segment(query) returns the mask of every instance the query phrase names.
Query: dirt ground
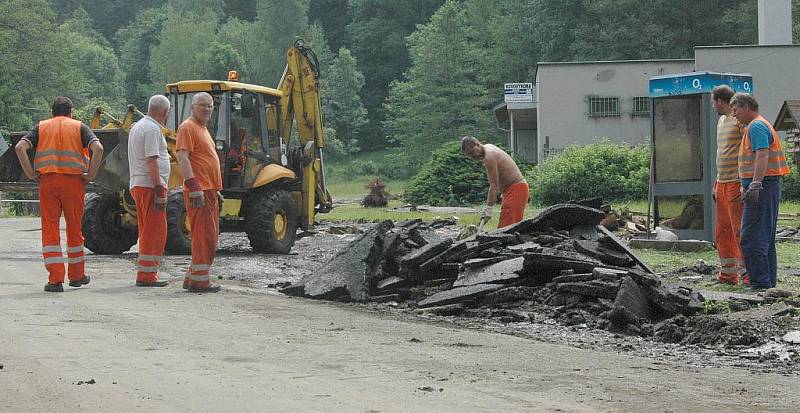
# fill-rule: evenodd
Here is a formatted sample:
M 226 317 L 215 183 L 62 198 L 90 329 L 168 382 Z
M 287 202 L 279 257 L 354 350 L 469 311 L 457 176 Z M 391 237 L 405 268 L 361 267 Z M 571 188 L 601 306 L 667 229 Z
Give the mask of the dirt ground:
M 331 235 L 323 226 L 317 235 L 299 240 L 290 256 L 251 255 L 243 234 L 224 234 L 215 270 L 226 290 L 218 294 L 193 295 L 179 288 L 189 257 L 169 257 L 165 267 L 175 278 L 167 289 L 144 289 L 133 287 L 135 253 L 89 258 L 88 271 L 94 278 L 88 286 L 55 294 L 41 292 L 46 279 L 40 256 L 38 219 L 2 219 L 0 229 L 0 412 L 140 411 L 177 412 L 193 411 L 280 412 L 328 411 L 337 412 L 498 411 L 726 411 L 797 411 L 800 387 L 796 375 L 770 367 L 759 371 L 759 363 L 710 348 L 659 343 L 575 326 L 566 327 L 544 317 L 533 323 L 502 323 L 490 320 L 425 316 L 391 305 L 340 304 L 287 297 L 277 293 L 275 286 L 298 280 L 347 244 L 356 235 Z

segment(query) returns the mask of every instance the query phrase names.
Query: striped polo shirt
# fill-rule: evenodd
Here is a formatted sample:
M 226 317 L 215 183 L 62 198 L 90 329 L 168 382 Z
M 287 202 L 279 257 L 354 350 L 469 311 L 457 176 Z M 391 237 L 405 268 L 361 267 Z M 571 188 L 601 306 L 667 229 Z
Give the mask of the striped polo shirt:
M 731 115 L 722 115 L 719 119 L 717 129 L 717 153 L 716 157 L 717 175 L 717 181 L 722 182 L 730 182 L 738 180 L 738 153 L 742 138 L 741 130 L 737 119 Z

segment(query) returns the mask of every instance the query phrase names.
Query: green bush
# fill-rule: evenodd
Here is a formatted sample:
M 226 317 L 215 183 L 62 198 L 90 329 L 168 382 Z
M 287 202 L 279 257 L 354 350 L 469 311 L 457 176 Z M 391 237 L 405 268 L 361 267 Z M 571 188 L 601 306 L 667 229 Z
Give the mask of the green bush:
M 800 201 L 800 172 L 796 166 L 792 165 L 791 173 L 783 178 L 782 183 L 782 200 L 789 200 Z
M 531 186 L 531 202 L 540 205 L 546 205 L 564 202 L 571 200 L 600 196 L 606 199 L 620 200 L 647 199 L 648 190 L 650 155 L 650 148 L 646 145 L 631 148 L 627 145 L 615 144 L 604 140 L 591 145 L 580 147 L 574 146 L 534 168 L 528 176 L 528 181 Z
M 462 154 L 460 142 L 449 142 L 433 152 L 430 159 L 412 179 L 405 193 L 406 200 L 411 203 L 438 206 L 475 205 L 485 201 L 488 187 L 485 171 L 482 163 L 468 158 Z

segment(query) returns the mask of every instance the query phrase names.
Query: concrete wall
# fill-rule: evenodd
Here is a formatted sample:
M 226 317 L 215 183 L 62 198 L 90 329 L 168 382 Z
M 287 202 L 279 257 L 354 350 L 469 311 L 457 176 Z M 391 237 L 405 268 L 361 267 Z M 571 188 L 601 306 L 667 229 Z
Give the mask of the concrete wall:
M 650 116 L 632 116 L 632 97 L 648 96 L 648 79 L 653 76 L 694 71 L 694 61 L 690 59 L 675 60 L 557 63 L 542 63 L 538 65 L 536 80 L 538 117 L 538 141 L 540 161 L 544 143 L 549 139 L 550 148 L 562 148 L 573 144 L 582 145 L 590 144 L 600 137 L 606 137 L 616 142 L 634 144 L 645 142 L 650 133 Z M 610 117 L 589 117 L 588 95 L 619 97 L 620 116 Z
M 773 123 L 784 100 L 800 98 L 800 45 L 785 45 L 781 46 L 725 46 L 699 47 L 695 48 L 695 64 L 697 71 L 710 71 L 736 73 L 752 73 L 755 90 L 754 97 L 758 100 L 761 114 Z

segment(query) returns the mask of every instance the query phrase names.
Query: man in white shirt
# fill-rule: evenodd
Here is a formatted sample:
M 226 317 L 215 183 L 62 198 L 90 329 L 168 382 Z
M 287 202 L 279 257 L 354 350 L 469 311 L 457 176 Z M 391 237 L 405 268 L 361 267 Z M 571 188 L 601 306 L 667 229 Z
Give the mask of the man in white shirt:
M 128 142 L 128 153 L 130 176 L 130 191 L 136 204 L 139 239 L 139 253 L 136 286 L 143 287 L 162 287 L 168 285 L 168 280 L 159 280 L 158 271 L 162 259 L 167 236 L 166 206 L 167 202 L 167 184 L 170 172 L 170 160 L 165 139 L 161 130 L 168 116 L 170 105 L 169 101 L 163 94 L 150 97 L 147 115 L 131 127 Z

